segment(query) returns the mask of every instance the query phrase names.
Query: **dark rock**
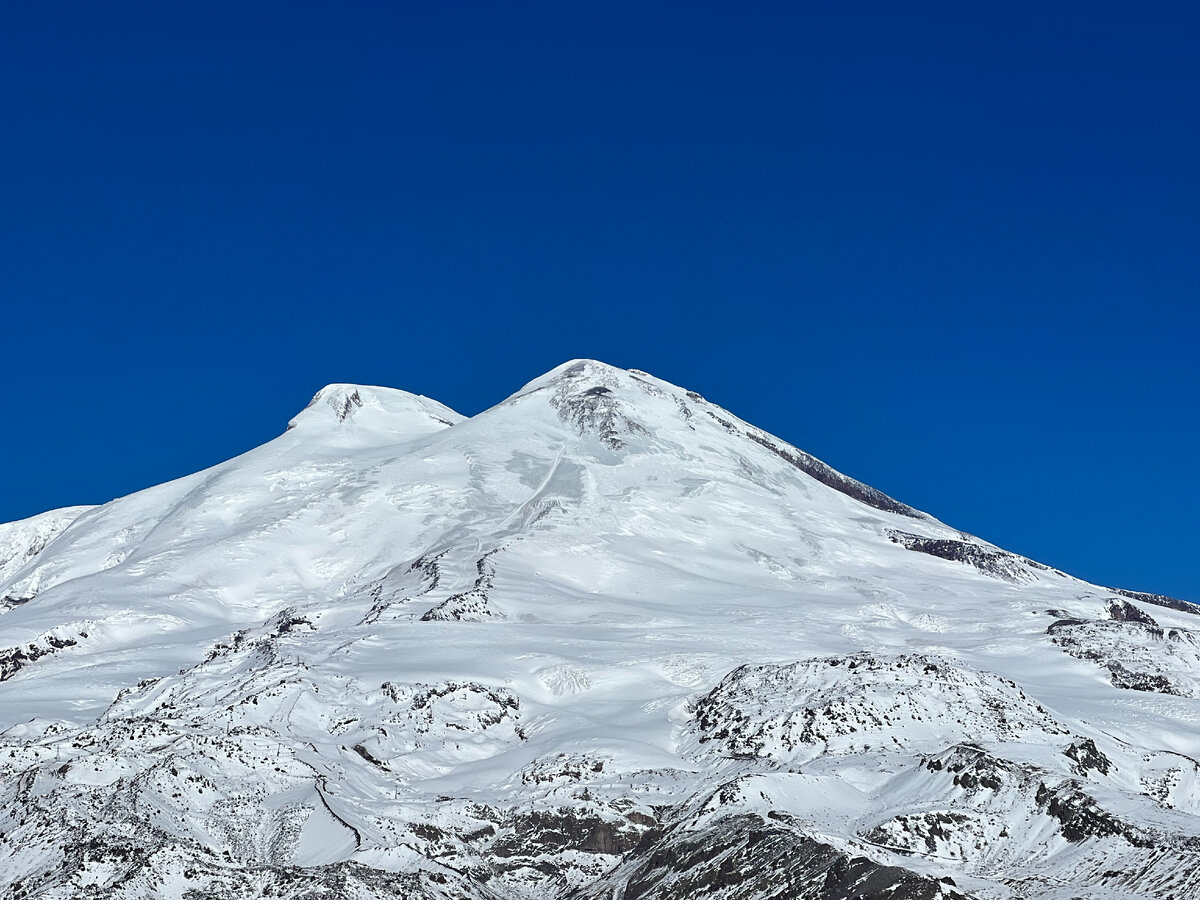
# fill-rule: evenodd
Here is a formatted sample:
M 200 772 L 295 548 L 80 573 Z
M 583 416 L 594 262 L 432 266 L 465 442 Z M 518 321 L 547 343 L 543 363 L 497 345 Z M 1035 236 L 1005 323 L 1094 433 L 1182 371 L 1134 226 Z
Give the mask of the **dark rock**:
M 966 897 L 951 885 L 902 868 L 880 864 L 860 856 L 849 855 L 798 831 L 788 817 L 778 814 L 767 819 L 754 815 L 729 815 L 699 829 L 677 826 L 634 853 L 632 860 L 608 881 L 624 887 L 618 894 L 626 900 L 694 900 L 709 897 L 725 900 L 757 900 L 764 897 L 795 900 L 930 900 Z M 593 888 L 583 895 L 595 899 L 606 895 Z
M 950 561 L 959 562 L 972 566 L 985 574 L 1013 582 L 1027 581 L 1032 577 L 1025 567 L 1033 562 L 1006 551 L 986 547 L 969 541 L 929 537 L 898 531 L 889 531 L 890 539 L 910 550 Z
M 1075 618 L 1063 618 L 1052 623 L 1046 630 L 1046 634 L 1055 634 L 1062 631 L 1067 630 L 1075 626 L 1087 624 L 1090 620 Z
M 1110 587 L 1105 589 L 1125 597 L 1140 602 L 1159 606 L 1194 615 L 1200 615 L 1200 605 L 1164 595 L 1133 591 Z
M 61 638 L 51 634 L 38 639 L 45 644 L 31 643 L 23 647 L 16 647 L 0 650 L 0 682 L 7 681 L 32 662 L 78 644 L 76 640 L 68 638 Z
M 1085 777 L 1089 771 L 1095 770 L 1106 776 L 1112 768 L 1111 762 L 1096 746 L 1092 739 L 1087 738 L 1073 741 L 1064 752 L 1064 755 L 1076 763 L 1074 768 L 1077 774 Z
M 1137 830 L 1121 821 L 1113 815 L 1100 807 L 1094 798 L 1080 790 L 1075 784 L 1068 782 L 1052 788 L 1043 783 L 1038 786 L 1034 801 L 1060 823 L 1061 831 L 1065 839 L 1073 843 L 1077 843 L 1093 838 L 1121 836 L 1136 846 L 1147 846 L 1145 837 Z
M 558 414 L 561 420 L 577 428 L 581 434 L 595 434 L 610 450 L 620 450 L 626 446 L 625 438 L 632 434 L 646 434 L 645 428 L 624 415 L 617 395 L 608 386 L 596 385 L 580 391 L 576 382 L 592 373 L 587 363 L 580 363 L 565 370 L 561 375 L 561 382 L 558 389 L 549 401 Z
M 1158 623 L 1148 614 L 1127 602 L 1116 598 L 1108 600 L 1107 609 L 1109 617 L 1113 621 L 1138 623 L 1158 629 Z
M 927 518 L 924 514 L 876 489 L 855 480 L 841 473 L 807 453 L 790 446 L 780 446 L 763 433 L 751 430 L 746 432 L 746 437 L 767 449 L 791 465 L 818 481 L 860 502 L 877 509 L 897 513 L 914 518 Z M 731 428 L 733 423 L 722 423 Z
M 1121 663 L 1115 660 L 1108 660 L 1104 664 L 1110 675 L 1110 680 L 1115 687 L 1125 689 L 1179 696 L 1190 696 L 1189 692 L 1174 683 L 1170 678 L 1160 673 L 1149 673 L 1130 670 Z
M 351 749 L 365 760 L 375 766 L 382 769 L 387 769 L 387 766 L 381 761 L 375 757 L 360 743 L 354 745 Z
M 503 548 L 496 548 L 483 555 L 476 563 L 477 577 L 471 589 L 451 596 L 426 612 L 421 618 L 422 622 L 439 621 L 476 621 L 503 617 L 489 606 L 489 594 L 495 575 L 495 568 L 490 559 Z
M 946 771 L 952 774 L 954 785 L 961 788 L 969 794 L 985 791 L 998 792 L 1006 785 L 1018 784 L 1027 779 L 1028 773 L 1019 764 L 992 756 L 981 747 L 967 742 L 953 746 L 938 756 L 925 759 L 921 765 L 930 772 Z
M 1093 662 L 1107 671 L 1111 683 L 1117 688 L 1184 696 L 1194 696 L 1192 671 L 1197 652 L 1194 632 L 1173 628 L 1168 636 L 1153 618 L 1130 604 L 1114 599 L 1108 605 L 1109 618 L 1094 620 L 1072 618 L 1057 620 L 1045 630 L 1052 642 L 1072 657 Z
M 362 407 L 363 405 L 359 392 L 355 390 L 347 396 L 339 404 L 336 397 L 329 397 L 329 402 L 335 413 L 336 418 L 340 422 L 345 421 L 350 415 L 355 407 Z
M 615 855 L 623 854 L 637 845 L 643 830 L 628 824 L 609 822 L 593 814 L 580 814 L 566 809 L 542 812 L 528 812 L 515 815 L 507 824 L 513 831 L 500 837 L 491 847 L 491 853 L 500 858 L 531 857 L 568 850 Z

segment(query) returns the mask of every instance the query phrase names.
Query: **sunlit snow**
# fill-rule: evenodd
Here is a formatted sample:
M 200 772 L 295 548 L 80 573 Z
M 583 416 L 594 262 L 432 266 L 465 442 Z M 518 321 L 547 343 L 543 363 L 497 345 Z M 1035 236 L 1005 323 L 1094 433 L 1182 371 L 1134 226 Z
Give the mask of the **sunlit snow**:
M 0 527 L 0 692 L 0 894 L 29 897 L 176 897 L 200 887 L 222 897 L 323 888 L 349 896 L 546 897 L 690 896 L 682 874 L 645 868 L 653 840 L 685 860 L 688 833 L 737 842 L 753 820 L 834 854 L 917 873 L 895 897 L 1195 897 L 1200 887 L 1200 617 L 1132 600 L 1005 552 L 855 482 L 698 396 L 643 373 L 574 360 L 471 419 L 405 391 L 346 384 L 326 387 L 276 440 L 209 470 L 96 507 L 63 510 Z M 694 896 L 768 897 L 746 876 Z M 838 896 L 828 879 L 804 897 Z

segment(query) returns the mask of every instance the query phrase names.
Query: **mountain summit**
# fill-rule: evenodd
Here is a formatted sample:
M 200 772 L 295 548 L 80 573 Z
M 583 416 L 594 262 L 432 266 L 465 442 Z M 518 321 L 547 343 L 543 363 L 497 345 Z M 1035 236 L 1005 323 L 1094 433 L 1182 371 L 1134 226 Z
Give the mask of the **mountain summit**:
M 760 898 L 1182 898 L 1200 895 L 1200 623 L 1191 605 L 1094 586 L 961 532 L 842 473 L 701 397 L 644 373 L 578 359 L 548 373 L 470 419 L 428 398 L 387 388 L 330 384 L 273 441 L 211 469 L 96 507 L 74 507 L 0 527 L 0 895 L 16 898 L 458 898 L 462 900 Z

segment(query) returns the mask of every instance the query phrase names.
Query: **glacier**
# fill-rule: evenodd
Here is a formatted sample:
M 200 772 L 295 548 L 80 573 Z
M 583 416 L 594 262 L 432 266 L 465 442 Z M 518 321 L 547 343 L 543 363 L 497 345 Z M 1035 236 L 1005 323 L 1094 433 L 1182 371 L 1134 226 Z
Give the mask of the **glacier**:
M 0 896 L 15 898 L 594 898 L 600 900 L 935 898 L 1196 898 L 1200 882 L 1200 607 L 1091 584 L 962 532 L 848 476 L 691 392 L 642 372 L 574 359 L 472 418 L 400 389 L 330 384 L 275 439 L 224 464 L 96 507 L 71 507 L 0 527 Z

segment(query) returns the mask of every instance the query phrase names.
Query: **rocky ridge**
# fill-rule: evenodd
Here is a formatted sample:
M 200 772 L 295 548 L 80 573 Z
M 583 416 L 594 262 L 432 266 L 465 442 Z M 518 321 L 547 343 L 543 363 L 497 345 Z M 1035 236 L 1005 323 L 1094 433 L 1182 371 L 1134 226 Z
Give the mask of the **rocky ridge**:
M 1190 606 L 1089 585 L 953 529 L 842 474 L 700 397 L 644 373 L 574 360 L 471 419 L 404 391 L 334 384 L 275 441 L 210 470 L 101 506 L 0 527 L 0 595 L 23 598 L 0 615 L 0 895 L 17 898 L 593 898 L 597 900 L 935 898 L 1188 898 L 1200 894 L 1200 668 Z

